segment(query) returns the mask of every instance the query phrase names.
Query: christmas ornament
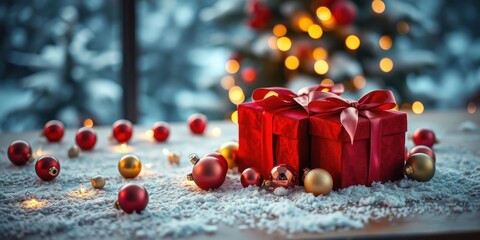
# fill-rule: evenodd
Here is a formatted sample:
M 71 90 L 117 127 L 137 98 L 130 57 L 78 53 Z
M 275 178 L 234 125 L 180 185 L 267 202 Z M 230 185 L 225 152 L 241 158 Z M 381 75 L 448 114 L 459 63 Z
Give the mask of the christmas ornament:
M 237 166 L 236 160 L 238 156 L 238 142 L 227 142 L 223 144 L 222 144 L 219 149 L 218 152 L 226 159 L 228 164 L 228 168 L 231 169 Z
M 164 122 L 156 122 L 153 126 L 153 136 L 155 140 L 159 142 L 163 142 L 166 141 L 169 136 L 170 130 L 170 128 L 168 124 Z
M 34 160 L 32 154 L 32 150 L 29 144 L 26 142 L 22 140 L 16 140 L 10 144 L 7 150 L 7 155 L 9 159 L 13 164 L 18 165 L 24 165 L 28 162 Z
M 424 182 L 429 181 L 434 176 L 435 172 L 435 163 L 431 157 L 426 154 L 422 153 L 415 153 L 407 159 L 405 167 L 404 172 L 408 178 L 419 181 Z
M 228 163 L 224 156 L 217 152 L 213 152 L 213 153 L 208 154 L 204 156 L 204 157 L 208 156 L 213 157 L 220 161 L 225 172 L 225 175 L 228 171 Z
M 203 134 L 203 133 L 206 128 L 208 121 L 206 116 L 202 114 L 198 113 L 197 113 L 190 116 L 187 121 L 189 127 L 192 133 L 197 134 Z
M 423 128 L 419 128 L 413 133 L 412 138 L 413 141 L 415 145 L 422 145 L 432 148 L 435 143 L 438 143 L 435 136 L 434 132 L 432 130 Z
M 209 157 L 204 157 L 200 159 L 197 155 L 191 155 L 190 158 L 191 163 L 194 165 L 191 174 L 187 175 L 187 180 L 193 180 L 198 187 L 205 190 L 211 189 L 215 189 L 221 186 L 225 180 L 226 174 L 222 167 L 222 163 L 217 159 L 213 157 L 207 156 Z
M 60 165 L 59 161 L 55 158 L 51 156 L 42 156 L 36 161 L 35 168 L 36 174 L 42 179 L 46 181 L 52 180 L 52 179 L 56 178 L 60 171 Z
M 271 173 L 270 180 L 273 185 L 273 187 L 279 187 L 281 186 L 285 188 L 290 188 L 295 186 L 296 177 L 294 171 L 291 167 L 286 164 L 280 164 L 272 168 Z
M 91 128 L 87 127 L 83 127 L 78 130 L 76 134 L 76 143 L 82 151 L 83 150 L 89 150 L 93 149 L 96 143 L 97 137 L 95 131 Z
M 135 212 L 139 213 L 145 209 L 149 201 L 148 193 L 144 187 L 139 185 L 130 183 L 123 186 L 118 193 L 117 199 L 114 205 L 116 209 L 121 209 L 125 212 L 129 214 Z
M 68 150 L 68 157 L 71 158 L 75 158 L 79 156 L 81 150 L 80 149 L 77 145 L 72 145 Z
M 256 168 L 247 168 L 242 172 L 240 180 L 243 187 L 254 186 L 261 186 L 263 181 L 263 178 L 260 173 Z
M 112 134 L 113 138 L 117 140 L 120 143 L 128 142 L 130 139 L 133 133 L 133 127 L 131 122 L 127 120 L 121 119 L 122 120 L 117 120 L 112 126 Z
M 358 12 L 356 5 L 354 4 L 350 1 L 336 1 L 332 6 L 332 14 L 338 24 L 343 25 L 347 25 L 352 23 L 355 21 L 357 14 L 357 10 Z
M 51 120 L 45 124 L 44 129 L 42 135 L 46 137 L 46 139 L 50 142 L 57 142 L 61 140 L 64 134 L 64 127 L 63 123 L 57 120 Z
M 323 169 L 317 168 L 312 170 L 308 169 L 304 169 L 303 180 L 306 193 L 313 193 L 314 196 L 324 195 L 328 195 L 331 191 L 333 186 L 333 180 L 329 172 Z
M 142 166 L 141 162 L 139 158 L 133 155 L 126 155 L 122 157 L 118 163 L 118 169 L 121 175 L 125 178 L 134 178 L 140 173 Z
M 247 12 L 250 14 L 250 18 L 247 25 L 254 29 L 260 29 L 266 27 L 270 21 L 272 17 L 272 10 L 258 0 L 251 0 L 249 4 L 247 6 Z
M 93 188 L 98 189 L 103 189 L 104 185 L 105 187 L 106 182 L 105 178 L 102 176 L 96 176 L 92 178 L 91 177 L 90 181 Z
M 409 155 L 410 156 L 416 153 L 423 153 L 427 155 L 432 158 L 433 161 L 436 161 L 436 157 L 434 151 L 430 148 L 426 146 L 422 145 L 419 145 L 414 147 L 410 150 Z

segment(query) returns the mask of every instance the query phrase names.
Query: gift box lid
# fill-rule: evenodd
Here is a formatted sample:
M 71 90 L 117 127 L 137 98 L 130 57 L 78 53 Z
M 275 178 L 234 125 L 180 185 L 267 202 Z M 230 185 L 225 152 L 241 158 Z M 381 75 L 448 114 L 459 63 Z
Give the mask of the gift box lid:
M 350 142 L 350 137 L 341 124 L 339 114 L 334 114 L 330 115 L 315 115 L 310 118 L 310 134 L 313 135 L 328 139 L 339 140 L 345 142 Z M 403 133 L 407 131 L 407 115 L 403 112 L 389 110 L 385 111 L 377 112 L 378 117 L 382 118 L 382 135 L 387 135 L 399 133 Z M 354 141 L 359 140 L 370 138 L 370 121 L 366 118 L 360 115 L 359 116 L 357 128 L 355 135 Z
M 273 124 L 273 134 L 279 135 L 290 138 L 296 139 L 303 135 L 308 134 L 309 116 L 303 108 L 299 106 L 300 107 L 294 108 L 287 108 L 279 112 L 274 115 Z M 264 109 L 260 106 L 253 102 L 249 102 L 247 103 L 243 103 L 238 106 L 239 113 L 239 117 L 238 121 L 239 125 L 244 125 L 249 126 L 260 129 L 261 128 L 263 113 L 264 115 Z

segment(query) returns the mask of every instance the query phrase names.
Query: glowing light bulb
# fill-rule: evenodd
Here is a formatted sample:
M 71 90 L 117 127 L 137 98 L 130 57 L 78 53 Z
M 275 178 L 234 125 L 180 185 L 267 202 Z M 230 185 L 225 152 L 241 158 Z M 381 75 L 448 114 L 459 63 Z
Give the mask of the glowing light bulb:
M 94 123 L 92 119 L 88 118 L 84 120 L 84 127 L 93 127 L 94 125 Z

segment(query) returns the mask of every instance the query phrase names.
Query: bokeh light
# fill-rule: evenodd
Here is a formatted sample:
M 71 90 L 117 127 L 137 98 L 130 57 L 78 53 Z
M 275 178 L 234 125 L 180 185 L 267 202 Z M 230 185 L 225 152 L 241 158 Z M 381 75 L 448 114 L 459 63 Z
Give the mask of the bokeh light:
M 402 21 L 398 23 L 396 27 L 398 33 L 402 34 L 404 35 L 408 33 L 410 28 L 408 23 L 403 21 Z
M 94 125 L 94 123 L 92 119 L 88 118 L 86 119 L 85 119 L 83 124 L 85 128 L 86 127 L 93 127 Z
M 242 70 L 241 75 L 244 80 L 249 83 L 255 81 L 256 77 L 257 74 L 255 69 L 251 67 L 249 67 Z
M 366 80 L 364 76 L 360 75 L 358 75 L 354 77 L 352 81 L 353 85 L 356 89 L 362 89 L 364 88 L 366 84 Z
M 313 24 L 313 22 L 311 18 L 307 15 L 303 15 L 305 16 L 301 16 L 298 21 L 298 26 L 302 31 L 307 32 L 309 27 Z
M 467 109 L 468 113 L 472 114 L 476 112 L 477 108 L 475 103 L 473 102 L 469 102 L 471 103 L 468 103 Z
M 415 101 L 412 105 L 412 111 L 417 114 L 419 114 L 423 113 L 424 109 L 424 105 L 419 101 Z
M 316 14 L 318 18 L 322 21 L 326 21 L 330 20 L 332 15 L 331 16 L 331 11 L 327 7 L 323 6 L 321 7 L 320 7 L 316 10 Z
M 379 41 L 379 45 L 381 49 L 385 50 L 389 50 L 392 46 L 392 38 L 389 36 L 385 35 L 381 37 L 380 37 Z
M 314 69 L 317 74 L 323 75 L 327 73 L 329 69 L 329 67 L 328 63 L 324 60 L 317 60 L 314 65 Z
M 328 86 L 332 86 L 334 85 L 334 81 L 332 79 L 326 78 L 321 81 L 321 85 Z
M 381 70 L 384 72 L 388 73 L 388 72 L 392 71 L 394 65 L 392 60 L 389 58 L 382 58 L 380 61 L 379 65 Z
M 231 74 L 237 73 L 238 72 L 240 68 L 240 64 L 237 60 L 233 59 L 231 59 L 227 61 L 226 66 L 226 71 Z
M 314 59 L 317 60 L 326 60 L 328 57 L 328 53 L 326 49 L 321 47 L 320 47 L 313 49 L 313 54 L 312 54 Z
M 285 66 L 287 69 L 294 70 L 298 68 L 299 67 L 299 63 L 300 63 L 298 58 L 295 56 L 288 56 L 285 60 Z
M 273 29 L 273 33 L 275 36 L 280 37 L 284 36 L 287 32 L 287 28 L 282 24 L 279 24 L 275 25 Z
M 245 96 L 243 90 L 239 86 L 235 86 L 231 88 L 230 87 L 229 94 L 229 98 L 232 103 L 237 105 L 243 103 L 245 99 Z
M 323 31 L 321 27 L 320 26 L 316 24 L 312 24 L 308 29 L 308 33 L 311 38 L 314 39 L 319 39 L 323 35 Z
M 288 51 L 291 47 L 291 40 L 287 37 L 280 37 L 277 41 L 277 48 L 282 51 Z
M 371 6 L 372 6 L 372 10 L 376 13 L 379 14 L 384 12 L 385 10 L 385 3 L 383 1 L 379 0 L 373 0 Z
M 221 79 L 221 84 L 222 88 L 225 88 L 223 89 L 228 90 L 234 86 L 235 86 L 235 81 L 234 77 L 227 75 L 225 76 Z
M 359 48 L 360 44 L 360 39 L 355 35 L 350 35 L 346 38 L 345 43 L 348 49 L 353 50 L 355 50 Z
M 235 123 L 236 124 L 238 124 L 238 112 L 236 109 L 233 113 L 232 111 L 231 117 L 231 121 Z

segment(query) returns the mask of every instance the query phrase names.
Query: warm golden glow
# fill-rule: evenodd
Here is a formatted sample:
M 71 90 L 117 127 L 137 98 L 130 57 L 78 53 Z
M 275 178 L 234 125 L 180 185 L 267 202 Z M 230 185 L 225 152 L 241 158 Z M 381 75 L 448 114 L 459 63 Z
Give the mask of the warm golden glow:
M 277 39 L 278 41 L 277 37 L 273 36 L 269 38 L 268 41 L 268 45 L 271 49 L 276 50 L 277 48 Z
M 298 21 L 298 26 L 302 31 L 307 32 L 309 27 L 313 24 L 313 22 L 311 18 L 309 16 L 305 15 L 306 16 L 301 16 Z
M 277 41 L 277 48 L 282 51 L 288 51 L 291 47 L 291 40 L 287 37 L 280 37 Z
M 154 131 L 152 130 L 147 130 L 145 133 L 147 137 L 151 137 L 150 138 L 154 136 Z
M 243 103 L 245 99 L 245 96 L 243 90 L 239 86 L 235 86 L 231 88 L 230 87 L 229 94 L 229 98 L 232 103 L 237 105 Z
M 396 104 L 394 108 L 392 108 L 392 110 L 397 111 L 399 110 L 399 106 Z
M 93 127 L 94 123 L 92 119 L 89 118 L 84 120 L 84 125 L 83 123 L 84 127 Z
M 227 76 L 229 75 L 225 76 L 221 79 L 221 85 L 225 90 L 229 90 L 231 87 L 235 86 L 235 79 L 231 76 Z
M 308 29 L 308 33 L 311 38 L 314 39 L 318 39 L 323 35 L 323 31 L 321 27 L 320 26 L 316 24 L 312 24 Z
M 334 17 L 332 17 L 325 21 L 322 21 L 322 26 L 323 26 L 325 30 L 331 30 L 335 28 L 336 26 L 336 22 Z
M 225 67 L 227 72 L 231 74 L 237 73 L 238 72 L 240 68 L 240 64 L 237 60 L 233 59 L 229 59 L 231 60 L 228 60 Z
M 212 128 L 212 129 L 210 133 L 210 136 L 216 138 L 221 136 L 222 131 L 219 127 L 216 127 Z
M 468 103 L 467 109 L 468 113 L 473 114 L 476 112 L 477 108 L 475 103 L 473 102 L 469 102 L 471 103 Z
M 146 167 L 144 168 L 148 169 L 152 167 L 154 165 L 151 163 L 147 163 L 143 165 Z
M 269 91 L 264 97 L 263 99 L 270 98 L 268 97 L 274 96 L 278 97 L 278 93 L 274 91 Z
M 317 74 L 323 75 L 327 73 L 329 69 L 329 67 L 328 63 L 324 60 L 317 60 L 314 65 L 314 69 Z
M 287 32 L 287 28 L 282 24 L 279 24 L 275 25 L 273 29 L 273 33 L 275 36 L 280 37 L 284 36 Z
M 346 38 L 345 43 L 347 48 L 351 50 L 355 50 L 359 48 L 360 44 L 360 39 L 355 35 L 350 35 Z
M 379 40 L 379 45 L 381 49 L 385 50 L 389 50 L 392 46 L 392 38 L 389 36 L 386 35 L 382 36 Z
M 285 60 L 285 66 L 287 69 L 294 70 L 298 68 L 299 66 L 299 59 L 295 56 L 288 56 Z
M 374 12 L 379 14 L 384 12 L 385 10 L 385 3 L 381 0 L 373 0 L 371 5 Z
M 46 205 L 48 203 L 45 201 L 38 200 L 35 198 L 31 198 L 33 199 L 23 201 L 23 207 L 29 209 L 37 209 L 42 207 Z
M 410 110 L 411 108 L 411 104 L 407 103 L 403 103 L 400 107 L 400 109 L 406 110 Z
M 85 194 L 86 190 L 86 188 L 85 188 L 83 180 L 82 181 L 80 189 L 80 193 L 83 194 Z
M 321 85 L 329 86 L 333 86 L 334 85 L 334 81 L 332 79 L 326 78 L 321 81 Z
M 393 61 L 389 58 L 382 58 L 380 61 L 379 65 L 381 70 L 384 72 L 390 72 L 392 70 L 394 65 L 393 66 Z
M 366 79 L 362 75 L 358 75 L 354 77 L 352 82 L 355 88 L 358 89 L 363 89 L 365 87 L 366 83 Z
M 415 101 L 412 105 L 412 111 L 417 114 L 419 114 L 423 113 L 424 109 L 424 105 L 419 101 Z
M 319 7 L 316 11 L 316 14 L 318 18 L 322 21 L 326 21 L 330 20 L 332 15 L 331 16 L 331 12 L 327 7 L 321 6 L 323 7 Z
M 326 49 L 321 47 L 320 47 L 313 49 L 313 58 L 316 60 L 326 60 L 328 57 L 328 53 Z
M 409 31 L 409 26 L 407 22 L 401 21 L 403 22 L 399 22 L 396 27 L 398 33 L 403 34 L 407 34 Z
M 232 111 L 231 118 L 232 122 L 235 122 L 233 123 L 238 124 L 238 112 L 237 110 L 233 112 Z
M 128 147 L 127 143 L 123 143 L 120 145 L 120 149 L 123 151 L 125 151 L 129 148 Z

